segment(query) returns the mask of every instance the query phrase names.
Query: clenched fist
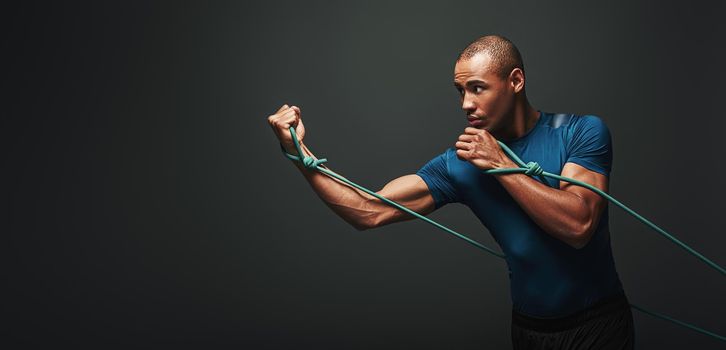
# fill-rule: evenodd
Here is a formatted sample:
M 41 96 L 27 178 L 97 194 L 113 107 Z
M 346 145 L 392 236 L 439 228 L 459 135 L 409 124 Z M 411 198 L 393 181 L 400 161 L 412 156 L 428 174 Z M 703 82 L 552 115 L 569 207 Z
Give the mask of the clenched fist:
M 305 134 L 305 129 L 300 116 L 302 111 L 296 106 L 289 106 L 285 104 L 274 114 L 268 117 L 268 122 L 285 150 L 290 154 L 297 155 L 297 149 L 296 149 L 291 135 L 289 129 L 291 126 L 295 128 L 297 138 L 301 145 Z
M 475 166 L 483 170 L 494 169 L 506 167 L 517 167 L 506 155 L 498 144 L 497 141 L 488 131 L 471 127 L 467 127 L 459 137 L 455 144 L 457 157 L 462 160 L 468 161 Z

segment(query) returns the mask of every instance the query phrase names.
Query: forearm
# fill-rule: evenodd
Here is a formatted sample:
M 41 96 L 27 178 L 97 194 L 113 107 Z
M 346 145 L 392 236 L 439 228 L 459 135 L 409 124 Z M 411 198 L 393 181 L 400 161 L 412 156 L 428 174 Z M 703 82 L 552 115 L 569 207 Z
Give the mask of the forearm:
M 590 220 L 589 211 L 583 199 L 576 194 L 550 187 L 524 174 L 519 173 L 515 174 L 496 174 L 495 176 L 500 183 L 520 206 L 537 225 L 552 236 L 576 248 L 583 246 L 587 239 L 586 235 L 593 224 Z M 518 167 L 514 162 L 508 162 L 504 167 Z
M 371 227 L 376 220 L 382 209 L 382 207 L 376 198 L 364 192 L 350 186 L 336 179 L 330 177 L 315 170 L 305 168 L 300 162 L 294 161 L 294 163 L 309 183 L 313 190 L 324 203 L 339 216 L 357 229 L 361 230 Z M 301 148 L 305 155 L 310 156 L 317 159 L 309 149 L 302 143 Z M 329 168 L 321 165 L 327 169 L 332 172 Z

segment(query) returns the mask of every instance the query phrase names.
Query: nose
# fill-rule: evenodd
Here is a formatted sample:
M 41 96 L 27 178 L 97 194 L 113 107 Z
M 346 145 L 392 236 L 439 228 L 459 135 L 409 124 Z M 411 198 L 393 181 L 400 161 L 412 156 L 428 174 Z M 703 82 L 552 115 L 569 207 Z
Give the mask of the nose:
M 474 102 L 472 97 L 469 96 L 471 95 L 467 93 L 464 97 L 463 95 L 462 104 L 462 109 L 468 114 L 472 113 L 476 110 L 476 106 Z

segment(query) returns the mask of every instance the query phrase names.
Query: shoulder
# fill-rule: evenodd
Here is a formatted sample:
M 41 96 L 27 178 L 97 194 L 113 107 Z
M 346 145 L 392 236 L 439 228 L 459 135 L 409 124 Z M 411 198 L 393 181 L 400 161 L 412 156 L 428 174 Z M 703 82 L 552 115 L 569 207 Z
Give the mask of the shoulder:
M 588 134 L 599 133 L 609 134 L 608 126 L 600 116 L 592 114 L 581 114 L 583 115 L 567 113 L 543 113 L 543 117 L 545 118 L 543 125 L 557 130 L 564 135 L 566 139 L 571 139 L 576 138 L 584 133 Z
M 426 172 L 434 170 L 440 173 L 448 172 L 449 164 L 456 159 L 456 153 L 455 148 L 451 147 L 438 154 L 428 161 L 418 172 Z
M 607 125 L 603 119 L 596 115 L 589 114 L 585 115 L 577 115 L 573 116 L 571 124 L 572 128 L 585 129 L 607 129 Z
M 586 139 L 598 138 L 602 138 L 606 139 L 610 138 L 610 131 L 605 121 L 599 116 L 591 114 L 587 114 L 585 115 L 572 115 L 567 126 L 566 133 L 570 141 L 574 141 Z
M 456 153 L 456 149 L 453 147 L 451 147 L 446 149 L 441 153 L 435 156 L 432 160 L 433 161 L 439 162 L 447 165 L 457 160 L 458 160 L 457 154 Z
M 543 125 L 550 127 L 548 128 L 557 129 L 570 130 L 582 128 L 607 128 L 607 127 L 604 121 L 600 116 L 592 114 L 587 114 L 557 113 L 549 113 L 543 112 L 542 117 L 544 118 Z

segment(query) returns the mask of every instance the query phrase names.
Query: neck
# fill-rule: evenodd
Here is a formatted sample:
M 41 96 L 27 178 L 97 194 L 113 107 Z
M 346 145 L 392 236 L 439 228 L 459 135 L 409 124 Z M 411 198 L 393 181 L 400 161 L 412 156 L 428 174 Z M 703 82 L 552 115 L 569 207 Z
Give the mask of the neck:
M 540 116 L 538 111 L 533 107 L 529 103 L 526 99 L 520 103 L 515 103 L 512 113 L 508 119 L 509 122 L 505 125 L 497 132 L 493 136 L 498 139 L 504 141 L 514 140 L 520 138 L 529 132 L 536 124 Z

